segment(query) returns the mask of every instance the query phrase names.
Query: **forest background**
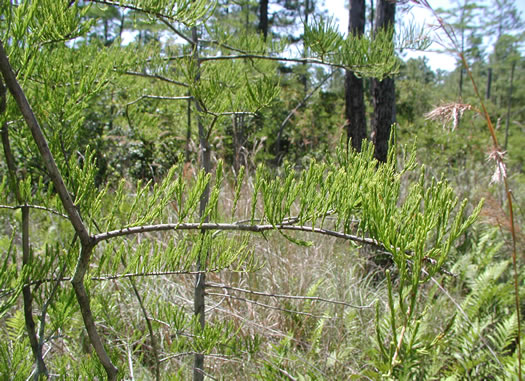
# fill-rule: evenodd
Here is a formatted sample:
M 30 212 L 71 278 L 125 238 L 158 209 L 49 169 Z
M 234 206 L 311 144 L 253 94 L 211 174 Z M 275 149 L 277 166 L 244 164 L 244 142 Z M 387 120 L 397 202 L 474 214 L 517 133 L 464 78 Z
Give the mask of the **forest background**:
M 342 34 L 317 0 L 120 1 L 12 0 L 0 4 L 0 111 L 4 160 L 0 162 L 0 252 L 0 378 L 8 380 L 44 379 L 303 380 L 375 379 L 522 379 L 523 249 L 525 130 L 525 101 L 523 45 L 525 26 L 515 3 L 507 0 L 484 3 L 455 0 L 448 9 L 434 9 L 435 27 L 423 28 L 406 22 L 413 6 L 432 10 L 428 1 L 350 1 L 348 34 Z M 433 38 L 458 61 L 454 71 L 432 70 L 425 58 L 402 59 L 407 50 L 427 49 Z

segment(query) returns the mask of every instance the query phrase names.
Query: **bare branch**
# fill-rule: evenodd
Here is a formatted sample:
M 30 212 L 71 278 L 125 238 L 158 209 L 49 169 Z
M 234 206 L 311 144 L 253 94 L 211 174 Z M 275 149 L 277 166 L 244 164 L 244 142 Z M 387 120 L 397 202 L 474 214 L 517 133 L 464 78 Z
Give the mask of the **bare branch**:
M 26 207 L 30 209 L 43 210 L 64 218 L 68 219 L 70 218 L 66 215 L 58 211 L 43 206 L 35 205 L 16 205 L 12 206 L 8 205 L 0 205 L 0 209 L 10 209 L 15 210 L 20 209 Z
M 307 300 L 330 303 L 340 305 L 357 309 L 367 309 L 372 307 L 375 302 L 374 301 L 368 305 L 362 306 L 355 305 L 348 303 L 340 301 L 319 297 L 315 297 L 296 295 L 275 294 L 266 292 L 257 291 L 235 287 L 224 284 L 212 283 L 207 283 L 205 287 L 213 288 L 217 288 L 241 292 L 253 295 L 283 299 L 303 300 Z
M 191 45 L 195 45 L 195 42 L 191 38 L 187 36 L 176 28 L 170 23 L 167 21 L 165 17 L 161 16 L 159 16 L 159 19 L 171 30 L 177 35 L 183 39 Z
M 229 50 L 237 52 L 243 54 L 249 54 L 249 52 L 232 46 L 224 43 L 217 40 L 212 40 L 198 39 L 199 43 L 207 44 L 211 44 L 215 45 L 219 47 L 223 47 Z
M 90 278 L 91 281 L 105 281 L 143 277 L 155 277 L 159 276 L 182 275 L 197 275 L 206 272 L 218 272 L 224 269 L 221 268 L 211 268 L 204 271 L 176 270 L 170 271 L 148 272 L 143 272 L 96 276 Z M 70 277 L 59 277 L 55 278 L 49 278 L 37 280 L 33 280 L 23 286 L 40 285 L 44 283 L 59 282 L 67 282 L 73 279 Z M 0 296 L 6 296 L 13 293 L 14 289 L 5 288 L 0 290 Z
M 185 83 L 181 82 L 156 74 L 150 74 L 138 72 L 130 71 L 125 71 L 120 73 L 132 76 L 137 76 L 146 78 L 157 79 L 166 82 L 184 87 L 189 87 L 189 85 Z M 119 72 L 118 68 L 113 71 Z
M 253 116 L 257 114 L 254 112 L 245 111 L 229 112 L 225 112 L 217 113 L 210 111 L 205 111 L 206 114 L 210 114 L 209 115 L 218 117 L 219 116 L 223 116 L 242 115 Z
M 160 362 L 164 362 L 173 359 L 186 356 L 192 356 L 196 354 L 196 352 L 190 351 L 188 352 L 183 352 L 167 356 L 161 359 Z M 204 356 L 208 357 L 212 357 L 221 359 L 230 360 L 234 360 L 235 358 L 234 356 L 217 354 L 204 354 Z
M 290 230 L 315 233 L 334 237 L 383 248 L 382 244 L 374 239 L 361 237 L 327 229 L 301 225 L 288 225 L 284 224 L 276 225 L 267 224 L 261 225 L 250 225 L 230 223 L 179 223 L 175 224 L 166 224 L 148 225 L 125 228 L 98 234 L 93 237 L 96 243 L 118 237 L 151 232 L 185 230 L 212 230 L 235 231 L 263 232 L 273 230 Z
M 310 57 L 302 58 L 297 58 L 277 56 L 272 56 L 257 54 L 240 54 L 236 55 L 227 55 L 211 56 L 199 57 L 200 62 L 225 60 L 244 59 L 256 59 L 285 62 L 291 62 L 305 64 L 315 64 L 338 68 L 358 71 L 359 68 L 369 68 L 371 65 L 354 65 L 348 66 L 341 64 L 328 62 L 322 59 Z M 173 61 L 190 58 L 192 56 L 186 55 L 166 57 L 163 60 Z
M 316 315 L 311 313 L 299 311 L 292 310 L 274 306 L 246 298 L 241 297 L 225 293 L 226 294 L 214 293 L 206 293 L 207 296 L 220 296 L 224 298 L 229 298 L 242 301 L 248 303 L 256 305 L 265 308 L 274 310 L 288 313 L 312 317 L 320 319 L 322 318 L 326 318 L 326 316 Z M 211 307 L 210 310 L 214 310 Z
M 134 104 L 144 99 L 148 99 L 167 100 L 184 100 L 193 99 L 193 97 L 191 96 L 177 96 L 173 97 L 167 96 L 147 95 L 143 95 L 141 96 L 135 100 L 126 104 L 126 106 L 129 106 Z

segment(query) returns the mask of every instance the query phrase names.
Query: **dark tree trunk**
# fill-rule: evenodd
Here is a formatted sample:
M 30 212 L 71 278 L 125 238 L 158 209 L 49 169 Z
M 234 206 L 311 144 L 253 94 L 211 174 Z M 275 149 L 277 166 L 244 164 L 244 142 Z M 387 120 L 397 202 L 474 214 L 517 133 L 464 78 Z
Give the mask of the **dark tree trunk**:
M 258 31 L 262 33 L 265 41 L 266 41 L 268 33 L 268 0 L 262 0 L 260 1 L 259 14 L 259 20 Z
M 120 19 L 119 33 L 119 37 L 120 43 L 122 40 L 122 36 L 124 29 L 124 25 L 126 13 L 122 11 Z
M 492 74 L 492 68 L 489 67 L 488 70 L 487 83 L 485 99 L 489 100 L 491 95 Z
M 309 18 L 310 12 L 314 7 L 312 4 L 311 0 L 305 0 L 304 5 L 304 21 L 305 29 L 309 22 Z M 308 71 L 306 62 L 304 62 L 303 65 L 304 70 L 302 75 L 301 75 L 300 79 L 301 83 L 302 81 L 305 97 L 308 92 Z M 303 56 L 305 59 L 308 55 L 308 50 L 304 44 L 304 39 L 303 42 Z
M 393 78 L 386 78 L 381 81 L 377 79 L 373 79 L 371 84 L 372 90 L 372 101 L 374 110 L 371 122 L 372 132 L 372 140 L 375 146 L 375 158 L 381 162 L 386 162 L 387 158 L 389 141 L 392 124 L 396 121 L 395 98 L 395 84 Z M 395 16 L 395 2 L 387 0 L 378 0 L 376 11 L 376 31 L 394 26 Z
M 375 18 L 374 11 L 375 11 L 374 0 L 370 0 L 370 30 L 373 31 L 374 29 L 374 16 Z
M 345 76 L 345 112 L 346 122 L 345 127 L 347 135 L 347 140 L 350 140 L 353 148 L 358 151 L 361 151 L 362 140 L 366 139 L 366 110 L 364 100 L 363 80 L 359 78 L 351 71 L 346 71 Z M 350 0 L 349 21 L 349 39 L 352 36 L 360 36 L 364 33 L 365 25 L 365 0 Z

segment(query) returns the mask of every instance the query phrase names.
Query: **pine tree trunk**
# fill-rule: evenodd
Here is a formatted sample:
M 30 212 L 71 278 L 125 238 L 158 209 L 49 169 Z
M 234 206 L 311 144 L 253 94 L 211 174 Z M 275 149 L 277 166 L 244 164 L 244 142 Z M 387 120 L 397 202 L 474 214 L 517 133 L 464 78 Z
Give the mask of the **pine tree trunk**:
M 370 30 L 374 30 L 374 20 L 375 16 L 374 12 L 375 12 L 374 0 L 370 0 L 370 20 L 369 18 L 370 24 Z
M 395 102 L 395 83 L 393 78 L 389 77 L 382 80 L 372 79 L 372 101 L 374 110 L 371 122 L 372 132 L 372 140 L 375 146 L 375 158 L 381 162 L 386 162 L 391 128 L 396 119 Z M 382 29 L 394 26 L 395 18 L 395 3 L 388 0 L 378 0 L 376 11 L 376 32 Z
M 302 74 L 300 79 L 303 85 L 304 93 L 305 96 L 308 92 L 308 71 L 306 62 L 303 63 L 304 70 Z M 311 0 L 305 0 L 304 7 L 305 7 L 304 12 L 304 22 L 305 28 L 309 23 L 309 19 L 311 4 Z M 308 51 L 306 47 L 304 45 L 304 40 L 303 42 L 303 58 L 306 58 L 308 55 Z
M 363 80 L 359 78 L 351 71 L 346 71 L 345 76 L 345 112 L 346 122 L 345 127 L 347 135 L 347 140 L 350 140 L 353 148 L 358 151 L 361 151 L 362 140 L 366 138 L 366 110 L 364 100 Z M 360 36 L 364 33 L 365 25 L 365 0 L 350 0 L 349 21 L 349 36 Z
M 492 68 L 489 67 L 488 70 L 487 83 L 485 99 L 490 100 L 491 93 L 492 77 Z
M 262 0 L 260 1 L 259 14 L 259 20 L 258 31 L 262 33 L 265 41 L 266 41 L 268 33 L 268 0 Z

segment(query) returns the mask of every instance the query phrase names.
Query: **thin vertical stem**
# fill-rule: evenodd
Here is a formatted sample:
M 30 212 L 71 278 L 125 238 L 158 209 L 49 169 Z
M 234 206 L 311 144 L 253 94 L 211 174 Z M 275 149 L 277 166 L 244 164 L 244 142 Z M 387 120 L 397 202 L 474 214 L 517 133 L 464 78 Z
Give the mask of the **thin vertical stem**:
M 507 205 L 508 209 L 512 240 L 512 255 L 515 299 L 515 309 L 517 317 L 517 322 L 518 328 L 516 341 L 517 341 L 518 375 L 518 379 L 522 381 L 522 360 L 521 337 L 520 301 L 519 290 L 519 278 L 517 266 L 516 231 L 514 220 L 513 206 L 512 201 L 512 193 L 509 186 L 508 181 L 506 176 L 502 176 L 507 200 Z M 445 33 L 453 45 L 473 85 L 475 94 L 479 101 L 482 109 L 484 118 L 487 124 L 492 141 L 493 149 L 499 153 L 500 149 L 496 135 L 495 130 L 485 105 L 484 101 L 479 92 L 476 82 L 473 77 L 472 73 L 463 53 L 458 47 L 456 39 L 453 32 L 439 15 L 438 15 L 430 5 L 427 0 L 420 0 L 421 4 L 431 11 Z
M 66 186 L 41 128 L 23 90 L 17 81 L 16 76 L 11 66 L 2 42 L 0 40 L 0 71 L 10 92 L 15 100 L 39 150 L 40 154 L 57 193 L 73 227 L 81 242 L 82 247 L 72 281 L 73 286 L 88 335 L 100 361 L 104 367 L 109 381 L 117 380 L 118 370 L 111 361 L 105 349 L 101 339 L 96 329 L 88 295 L 83 282 L 85 274 L 88 268 L 92 251 L 96 243 L 86 228 Z
M 146 323 L 150 336 L 151 340 L 151 344 L 154 358 L 155 358 L 155 380 L 160 381 L 160 364 L 158 352 L 158 346 L 151 322 L 150 316 L 149 317 L 141 296 L 139 292 L 133 279 L 129 277 L 129 281 L 131 285 L 145 319 Z M 124 261 L 124 258 L 121 259 Z
M 30 219 L 29 208 L 26 206 L 22 206 L 22 261 L 23 267 L 27 274 L 24 280 L 24 284 L 22 291 L 24 306 L 24 316 L 26 329 L 33 354 L 36 364 L 36 369 L 33 379 L 38 380 L 43 375 L 48 378 L 49 375 L 43 357 L 42 348 L 44 344 L 39 342 L 36 331 L 35 324 L 33 317 L 33 309 L 32 305 L 33 299 L 30 283 L 31 256 L 29 223 Z M 20 191 L 19 180 L 16 173 L 16 166 L 9 139 L 9 132 L 7 123 L 4 123 L 1 130 L 2 143 L 8 169 L 8 173 L 12 189 L 19 204 L 25 204 Z M 0 114 L 4 113 L 6 109 L 6 89 L 0 76 Z
M 512 197 L 512 193 L 509 186 L 508 181 L 506 176 L 502 176 L 504 184 L 507 201 L 512 240 L 512 250 L 513 272 L 514 282 L 515 304 L 515 309 L 517 316 L 517 322 L 518 328 L 517 332 L 518 368 L 518 379 L 522 381 L 522 360 L 521 337 L 520 301 L 519 290 L 519 277 L 517 267 L 516 228 L 515 228 L 513 208 Z M 487 110 L 476 84 L 469 66 L 463 54 L 460 52 L 460 57 L 467 73 L 473 85 L 476 96 L 481 104 L 484 116 L 491 135 L 494 150 L 500 151 L 500 149 L 494 128 Z
M 26 329 L 36 363 L 36 370 L 33 377 L 34 381 L 38 381 L 42 375 L 49 376 L 48 371 L 44 362 L 43 357 L 42 345 L 40 345 L 36 332 L 35 323 L 33 317 L 33 309 L 32 307 L 33 297 L 30 285 L 30 273 L 28 272 L 22 289 L 24 304 L 24 314 Z M 23 265 L 27 272 L 31 267 L 31 260 L 29 234 L 29 208 L 25 205 L 22 209 L 22 249 L 23 251 L 22 258 Z
M 190 97 L 188 100 L 187 107 L 187 124 L 186 135 L 185 156 L 185 162 L 188 163 L 190 162 L 190 151 L 191 131 L 191 105 L 192 101 Z M 190 96 L 189 92 L 187 95 Z
M 197 317 L 200 327 L 203 329 L 205 325 L 205 301 L 206 261 L 207 255 L 203 256 L 199 255 L 196 265 L 196 271 L 198 272 L 196 276 L 194 290 L 194 313 Z M 200 147 L 201 167 L 206 173 L 211 173 L 211 155 L 210 146 L 208 140 L 208 135 L 204 128 L 201 118 L 199 114 L 202 110 L 199 100 L 195 99 L 195 104 L 197 111 L 197 121 Z M 194 359 L 194 366 L 193 381 L 204 381 L 204 354 L 200 353 L 196 353 Z M 196 27 L 192 27 L 193 53 L 193 58 L 197 67 L 197 74 L 195 78 L 196 82 L 200 80 L 200 62 L 198 50 L 198 35 Z M 201 217 L 204 213 L 209 200 L 209 185 L 207 185 L 200 198 L 199 213 Z M 203 240 L 205 232 L 201 231 Z M 207 216 L 204 222 L 208 222 Z

